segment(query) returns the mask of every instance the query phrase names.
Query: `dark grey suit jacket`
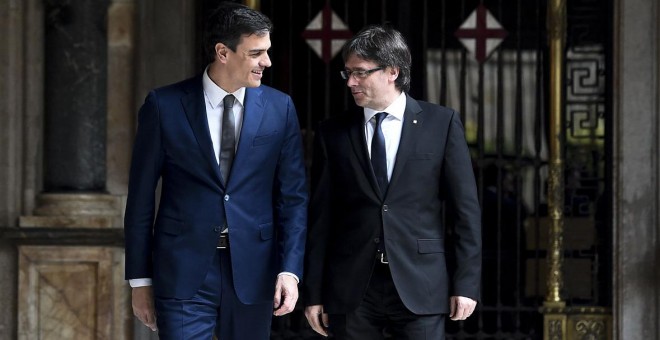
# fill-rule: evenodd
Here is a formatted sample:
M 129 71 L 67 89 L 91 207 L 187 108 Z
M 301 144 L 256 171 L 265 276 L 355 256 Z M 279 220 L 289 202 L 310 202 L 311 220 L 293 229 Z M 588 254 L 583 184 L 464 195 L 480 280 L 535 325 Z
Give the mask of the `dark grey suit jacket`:
M 449 313 L 449 294 L 479 299 L 481 266 L 481 216 L 472 165 L 459 114 L 447 108 L 414 99 L 408 95 L 400 144 L 388 190 L 382 199 L 371 166 L 365 140 L 363 116 L 361 109 L 325 122 L 317 129 L 312 170 L 312 190 L 305 264 L 306 278 L 303 283 L 303 296 L 306 305 L 323 304 L 327 313 L 347 313 L 356 308 L 362 300 L 375 264 L 381 226 L 384 230 L 385 243 L 393 279 L 400 297 L 408 309 L 417 314 Z M 445 198 L 455 217 L 454 236 L 448 243 L 441 208 Z M 453 277 L 449 277 L 445 251 L 447 246 L 453 247 L 456 262 Z

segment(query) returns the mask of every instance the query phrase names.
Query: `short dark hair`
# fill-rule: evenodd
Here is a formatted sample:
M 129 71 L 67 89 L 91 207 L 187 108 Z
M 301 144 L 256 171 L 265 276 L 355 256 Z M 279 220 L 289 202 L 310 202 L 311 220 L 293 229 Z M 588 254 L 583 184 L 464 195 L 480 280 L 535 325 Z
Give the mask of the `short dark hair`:
M 345 62 L 352 55 L 367 60 L 372 61 L 382 67 L 394 67 L 399 68 L 399 75 L 395 82 L 398 89 L 404 92 L 408 91 L 410 87 L 411 75 L 411 55 L 407 44 L 402 34 L 394 28 L 384 25 L 370 25 L 362 29 L 343 46 L 342 52 L 342 56 Z
M 223 1 L 211 14 L 206 20 L 204 33 L 203 44 L 204 52 L 209 62 L 215 61 L 215 44 L 222 43 L 235 52 L 237 47 L 240 42 L 243 35 L 250 35 L 255 34 L 260 37 L 271 32 L 273 27 L 271 20 L 266 16 L 260 12 L 241 4 L 228 1 Z

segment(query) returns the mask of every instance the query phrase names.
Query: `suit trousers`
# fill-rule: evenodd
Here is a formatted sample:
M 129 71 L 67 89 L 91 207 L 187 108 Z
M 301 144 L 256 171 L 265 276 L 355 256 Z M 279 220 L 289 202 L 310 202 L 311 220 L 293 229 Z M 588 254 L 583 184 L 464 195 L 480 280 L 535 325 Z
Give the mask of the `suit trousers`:
M 408 340 L 445 340 L 444 324 L 445 320 L 444 314 L 422 315 L 415 314 L 407 309 L 400 298 L 393 281 L 389 266 L 377 261 L 371 277 L 367 291 L 361 303 L 357 309 L 347 314 L 329 314 L 329 328 L 335 339 L 340 340 L 380 340 L 385 339 Z
M 263 340 L 269 339 L 273 307 L 272 302 L 250 305 L 242 304 L 236 295 L 233 283 L 230 254 L 228 249 L 218 249 L 208 272 L 202 285 L 195 295 L 189 299 L 178 299 L 155 297 L 155 305 L 159 338 L 168 340 L 199 339 L 212 339 L 214 334 L 218 339 L 227 340 L 242 340 L 246 339 Z

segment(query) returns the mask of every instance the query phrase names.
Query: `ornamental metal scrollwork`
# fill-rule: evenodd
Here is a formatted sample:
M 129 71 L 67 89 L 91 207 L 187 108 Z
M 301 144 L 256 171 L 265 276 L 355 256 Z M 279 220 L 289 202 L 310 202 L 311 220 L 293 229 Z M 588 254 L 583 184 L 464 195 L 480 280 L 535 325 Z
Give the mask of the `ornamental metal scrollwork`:
M 575 330 L 580 340 L 597 340 L 606 339 L 605 334 L 606 327 L 604 321 L 600 320 L 581 320 L 575 323 Z
M 567 52 L 566 63 L 566 137 L 570 143 L 598 142 L 602 143 L 605 134 L 606 96 L 606 69 L 605 48 L 600 45 L 593 45 L 569 48 Z
M 562 326 L 563 324 L 562 320 L 550 320 L 548 323 L 548 330 L 549 340 L 562 340 L 563 338 Z

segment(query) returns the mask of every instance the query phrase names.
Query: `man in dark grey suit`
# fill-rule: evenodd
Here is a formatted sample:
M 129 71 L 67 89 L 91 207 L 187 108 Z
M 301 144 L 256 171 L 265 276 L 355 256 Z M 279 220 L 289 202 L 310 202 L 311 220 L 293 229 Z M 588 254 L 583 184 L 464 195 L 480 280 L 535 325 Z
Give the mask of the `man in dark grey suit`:
M 414 99 L 409 96 L 411 56 L 402 34 L 390 27 L 370 26 L 360 32 L 343 47 L 345 70 L 341 72 L 360 110 L 324 122 L 317 130 L 312 169 L 312 189 L 303 290 L 306 317 L 314 330 L 323 335 L 332 332 L 337 339 L 382 339 L 384 331 L 397 339 L 444 339 L 444 320 L 447 313 L 452 320 L 464 320 L 472 314 L 479 298 L 481 266 L 481 241 L 480 210 L 469 152 L 458 113 L 450 109 Z M 452 240 L 448 239 L 441 208 L 445 199 L 455 222 Z M 453 247 L 456 262 L 453 276 L 449 277 L 445 247 Z

